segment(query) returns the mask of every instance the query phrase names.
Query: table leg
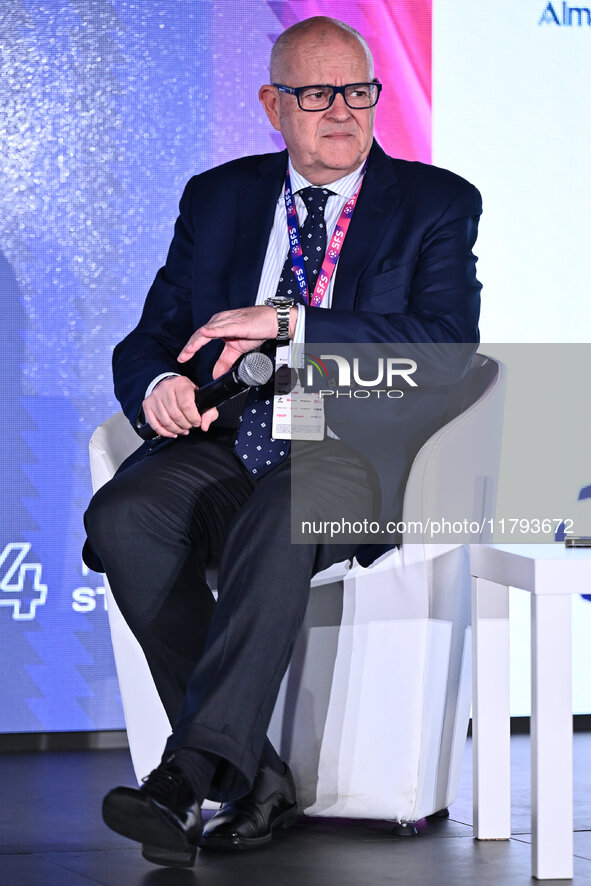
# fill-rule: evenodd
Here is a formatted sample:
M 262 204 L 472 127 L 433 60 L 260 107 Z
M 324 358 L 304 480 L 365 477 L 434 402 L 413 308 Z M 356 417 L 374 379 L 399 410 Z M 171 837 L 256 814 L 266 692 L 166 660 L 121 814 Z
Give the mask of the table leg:
M 531 600 L 531 615 L 532 637 L 531 647 L 532 667 L 531 766 L 532 824 L 532 875 L 539 879 L 560 879 L 573 877 L 573 761 L 571 631 L 571 598 L 567 595 L 534 595 Z
M 477 839 L 510 839 L 510 739 L 509 674 L 509 588 L 484 579 L 472 578 L 472 610 L 473 692 L 472 723 L 474 835 Z

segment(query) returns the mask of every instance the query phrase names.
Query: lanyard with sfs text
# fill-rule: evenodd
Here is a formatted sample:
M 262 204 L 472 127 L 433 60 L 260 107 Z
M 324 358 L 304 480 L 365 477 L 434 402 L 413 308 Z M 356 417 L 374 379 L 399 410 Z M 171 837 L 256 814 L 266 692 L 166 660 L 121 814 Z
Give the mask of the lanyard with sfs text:
M 354 210 L 361 186 L 361 183 L 352 197 L 345 203 L 338 220 L 324 259 L 312 296 L 310 297 L 299 233 L 297 214 L 292 192 L 289 171 L 288 167 L 286 175 L 284 194 L 287 222 L 289 245 L 292 259 L 293 269 L 303 301 L 306 305 L 321 306 L 329 286 Z M 365 172 L 366 165 L 362 172 L 362 177 Z

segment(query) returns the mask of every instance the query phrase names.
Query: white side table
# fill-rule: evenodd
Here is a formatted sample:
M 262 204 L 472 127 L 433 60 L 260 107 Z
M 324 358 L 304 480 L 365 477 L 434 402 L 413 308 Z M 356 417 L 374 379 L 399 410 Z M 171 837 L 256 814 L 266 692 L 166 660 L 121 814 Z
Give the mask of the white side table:
M 532 876 L 538 879 L 568 879 L 573 877 L 573 830 L 571 594 L 589 593 L 591 589 L 591 549 L 565 549 L 563 543 L 533 545 L 471 545 L 473 647 L 473 766 L 474 834 L 477 839 L 510 839 L 510 724 L 509 701 L 509 585 L 531 593 L 531 786 Z

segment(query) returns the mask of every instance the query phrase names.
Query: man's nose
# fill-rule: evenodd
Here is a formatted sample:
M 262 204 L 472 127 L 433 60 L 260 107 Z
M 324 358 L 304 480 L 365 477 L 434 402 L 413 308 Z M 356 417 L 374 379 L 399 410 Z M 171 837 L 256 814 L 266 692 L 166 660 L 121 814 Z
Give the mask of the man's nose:
M 338 93 L 328 111 L 331 116 L 340 119 L 345 119 L 349 116 L 351 111 L 346 103 L 342 93 Z

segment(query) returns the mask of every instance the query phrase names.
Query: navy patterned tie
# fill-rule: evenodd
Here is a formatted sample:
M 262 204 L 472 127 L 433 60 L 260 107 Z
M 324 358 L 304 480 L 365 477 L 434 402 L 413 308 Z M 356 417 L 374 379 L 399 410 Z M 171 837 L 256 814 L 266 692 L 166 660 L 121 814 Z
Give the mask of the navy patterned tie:
M 271 436 L 273 405 L 274 381 L 273 377 L 266 385 L 250 390 L 236 438 L 235 450 L 245 465 L 258 479 L 287 457 L 290 447 L 290 440 L 277 440 Z M 325 255 L 327 239 L 324 212 L 327 199 L 333 192 L 324 188 L 306 187 L 299 192 L 307 208 L 307 216 L 300 230 L 300 239 L 307 275 L 309 292 L 313 291 Z M 300 292 L 292 267 L 291 255 L 289 251 L 278 283 L 277 296 L 293 298 L 301 302 Z

